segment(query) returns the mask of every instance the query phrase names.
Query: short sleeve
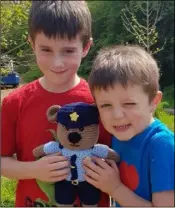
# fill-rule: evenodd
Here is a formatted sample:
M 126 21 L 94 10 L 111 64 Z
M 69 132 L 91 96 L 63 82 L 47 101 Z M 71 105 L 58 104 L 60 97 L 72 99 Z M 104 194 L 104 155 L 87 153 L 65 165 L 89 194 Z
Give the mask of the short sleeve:
M 12 99 L 12 98 L 8 96 L 3 99 L 1 109 L 1 156 L 12 156 L 15 152 L 16 154 L 16 129 L 18 116 L 18 112 L 19 106 L 18 108 L 18 103 L 17 99 Z
M 150 177 L 152 193 L 155 192 L 174 190 L 174 137 L 171 135 L 167 135 L 159 138 L 155 138 L 155 140 L 153 143 L 150 156 Z
M 59 143 L 57 142 L 52 141 L 47 143 L 44 145 L 44 151 L 46 155 L 50 154 L 54 154 L 55 153 L 60 152 L 60 150 Z
M 109 149 L 107 145 L 97 144 L 96 144 L 93 149 L 92 152 L 93 155 L 101 158 L 105 158 L 103 159 L 107 158 L 108 153 Z

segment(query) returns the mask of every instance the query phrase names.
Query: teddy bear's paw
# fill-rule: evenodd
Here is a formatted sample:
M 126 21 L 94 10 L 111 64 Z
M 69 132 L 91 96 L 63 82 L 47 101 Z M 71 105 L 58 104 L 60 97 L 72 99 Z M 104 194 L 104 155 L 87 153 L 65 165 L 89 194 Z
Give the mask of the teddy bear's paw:
M 83 207 L 97 207 L 98 205 L 99 204 L 93 205 L 88 205 L 82 204 Z
M 48 203 L 48 202 L 45 201 L 40 199 L 36 199 L 35 202 L 35 207 L 46 207 Z
M 63 204 L 60 204 L 56 203 L 56 206 L 59 207 L 75 207 L 73 205 L 75 204 L 69 204 L 71 205 L 65 204 L 67 205 Z

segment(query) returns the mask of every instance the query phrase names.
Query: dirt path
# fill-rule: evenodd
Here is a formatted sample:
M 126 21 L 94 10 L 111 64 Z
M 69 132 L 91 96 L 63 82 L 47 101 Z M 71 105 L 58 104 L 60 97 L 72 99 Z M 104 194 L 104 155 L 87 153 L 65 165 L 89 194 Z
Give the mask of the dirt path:
M 1 101 L 2 101 L 4 97 L 5 97 L 11 92 L 17 88 L 10 88 L 8 89 L 1 89 Z M 21 84 L 20 86 L 22 86 Z
M 1 90 L 1 99 L 2 101 L 4 97 L 7 96 L 10 92 L 14 90 L 15 89 L 4 89 L 6 90 Z

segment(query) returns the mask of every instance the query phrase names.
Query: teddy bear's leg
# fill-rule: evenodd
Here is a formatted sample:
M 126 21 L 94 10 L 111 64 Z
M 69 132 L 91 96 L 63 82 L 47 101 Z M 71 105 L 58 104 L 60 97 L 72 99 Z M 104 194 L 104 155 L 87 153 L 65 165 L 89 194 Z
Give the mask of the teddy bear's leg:
M 64 181 L 56 182 L 55 185 L 55 197 L 56 205 L 62 207 L 73 207 L 73 205 L 76 199 L 76 190 L 74 186 L 70 181 L 62 180 Z
M 78 194 L 83 207 L 97 207 L 98 204 L 100 200 L 100 190 L 96 188 L 90 184 L 85 181 L 83 182 L 79 182 Z

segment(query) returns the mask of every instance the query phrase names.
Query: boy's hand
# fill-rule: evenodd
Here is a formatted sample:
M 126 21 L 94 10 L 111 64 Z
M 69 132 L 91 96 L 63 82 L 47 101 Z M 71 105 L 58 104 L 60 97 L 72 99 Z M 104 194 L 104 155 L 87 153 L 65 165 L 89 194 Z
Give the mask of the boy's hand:
M 97 188 L 106 193 L 110 195 L 122 184 L 120 180 L 119 171 L 117 167 L 115 162 L 110 160 L 106 160 L 106 162 L 100 158 L 93 157 L 92 159 L 90 158 L 86 158 L 83 163 L 84 163 L 84 167 L 86 172 L 85 178 L 87 182 L 88 182 Z M 93 160 L 94 162 L 91 161 Z
M 42 158 L 34 162 L 34 166 L 33 168 L 34 174 L 34 178 L 45 182 L 54 182 L 64 180 L 68 176 L 69 170 L 70 172 L 69 161 L 63 156 L 61 156 L 61 153 L 51 155 L 42 157 Z

